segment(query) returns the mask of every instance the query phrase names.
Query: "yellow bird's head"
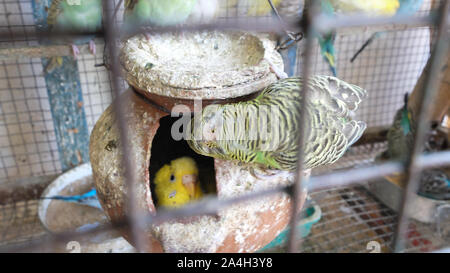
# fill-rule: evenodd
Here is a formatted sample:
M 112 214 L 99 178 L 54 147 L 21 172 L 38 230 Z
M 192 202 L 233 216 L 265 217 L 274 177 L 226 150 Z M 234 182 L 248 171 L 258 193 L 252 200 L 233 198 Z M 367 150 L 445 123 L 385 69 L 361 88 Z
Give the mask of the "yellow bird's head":
M 203 194 L 200 185 L 198 177 L 198 169 L 195 161 L 189 157 L 182 157 L 171 161 L 171 164 L 167 164 L 157 171 L 154 181 L 155 185 L 155 192 L 158 199 L 158 203 L 160 206 L 171 207 L 178 207 L 195 200 L 201 198 Z

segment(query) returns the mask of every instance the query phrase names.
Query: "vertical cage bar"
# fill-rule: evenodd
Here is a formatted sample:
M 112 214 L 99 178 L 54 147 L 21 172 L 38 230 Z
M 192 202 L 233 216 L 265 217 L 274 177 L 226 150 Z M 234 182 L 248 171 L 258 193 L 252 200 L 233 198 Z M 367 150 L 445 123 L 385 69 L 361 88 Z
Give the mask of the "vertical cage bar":
M 305 9 L 304 16 L 302 20 L 302 23 L 304 27 L 306 39 L 305 52 L 305 56 L 302 68 L 303 84 L 299 91 L 302 94 L 301 99 L 299 122 L 299 128 L 303 128 L 307 121 L 305 116 L 306 110 L 306 102 L 309 96 L 309 90 L 308 85 L 310 74 L 312 47 L 313 49 L 313 37 L 314 25 L 312 20 L 317 12 L 317 1 L 313 0 L 305 2 Z M 299 150 L 298 151 L 298 157 L 295 178 L 291 193 L 292 207 L 290 222 L 290 228 L 288 240 L 288 252 L 295 252 L 299 251 L 299 247 L 297 243 L 296 225 L 299 219 L 299 214 L 297 210 L 301 201 L 301 196 L 304 192 L 306 188 L 302 175 L 303 171 L 303 163 L 304 157 L 303 150 L 305 138 L 301 132 L 297 137 Z
M 395 252 L 400 252 L 404 250 L 406 244 L 405 239 L 409 220 L 407 208 L 409 203 L 413 200 L 415 194 L 419 188 L 420 178 L 423 169 L 423 165 L 419 161 L 420 154 L 422 153 L 429 125 L 428 123 L 429 115 L 432 109 L 432 104 L 435 100 L 439 85 L 439 72 L 447 54 L 449 49 L 448 30 L 448 16 L 450 1 L 443 1 L 438 18 L 438 35 L 436 44 L 433 52 L 431 56 L 431 63 L 429 73 L 427 74 L 425 83 L 423 87 L 424 91 L 420 95 L 420 103 L 416 130 L 414 134 L 414 143 L 411 151 L 408 156 L 408 160 L 406 163 L 406 176 L 405 180 L 407 181 L 406 188 L 403 195 L 401 207 L 399 213 L 398 224 L 395 233 L 393 243 L 393 248 Z
M 113 102 L 114 113 L 119 126 L 120 137 L 123 154 L 122 161 L 125 170 L 126 188 L 126 213 L 128 222 L 127 226 L 131 232 L 131 239 L 139 252 L 142 252 L 144 249 L 148 251 L 151 245 L 147 242 L 147 238 L 145 237 L 143 232 L 144 223 L 142 219 L 138 204 L 136 197 L 136 182 L 137 180 L 134 156 L 131 150 L 131 141 L 129 137 L 126 116 L 126 102 L 119 98 L 123 90 L 123 85 L 121 81 L 121 74 L 118 59 L 118 49 L 116 44 L 116 40 L 119 36 L 118 28 L 117 22 L 114 17 L 115 6 L 113 1 L 105 0 L 103 3 L 105 26 L 105 41 L 111 57 L 110 61 L 113 83 L 112 87 L 115 98 Z

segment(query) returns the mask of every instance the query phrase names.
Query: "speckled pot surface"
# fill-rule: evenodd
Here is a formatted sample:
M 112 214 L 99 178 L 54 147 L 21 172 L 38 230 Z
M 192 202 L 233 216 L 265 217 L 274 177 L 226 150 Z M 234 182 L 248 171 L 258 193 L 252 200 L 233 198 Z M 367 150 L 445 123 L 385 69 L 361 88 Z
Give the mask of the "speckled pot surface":
M 153 252 L 254 252 L 272 241 L 286 226 L 289 220 L 291 204 L 287 194 L 278 194 L 249 202 L 237 204 L 223 209 L 215 216 L 202 216 L 196 217 L 190 221 L 172 221 L 147 227 L 145 236 L 152 244 L 146 249 Z M 121 161 L 122 154 L 117 122 L 114 118 L 112 107 L 108 107 L 98 121 L 91 135 L 90 155 L 95 183 L 102 206 L 112 221 L 118 221 L 123 220 L 126 214 L 126 189 L 123 167 Z M 156 212 L 151 193 L 149 168 L 151 153 L 152 140 L 159 126 L 159 119 L 167 114 L 155 108 L 131 90 L 127 90 L 119 99 L 126 101 L 127 120 L 126 125 L 130 135 L 132 160 L 136 163 L 137 181 L 135 186 L 137 190 L 137 200 L 139 207 L 152 213 Z M 214 164 L 216 173 L 217 197 L 223 199 L 234 197 L 251 192 L 289 184 L 293 179 L 293 173 L 288 173 L 259 181 L 245 169 L 232 162 L 215 159 Z M 123 228 L 122 234 L 133 245 L 129 230 Z M 302 195 L 303 201 L 306 194 Z
M 226 32 L 210 31 L 211 32 L 176 33 L 154 34 L 149 41 L 142 35 L 135 36 L 125 42 L 120 53 L 120 60 L 126 80 L 131 85 L 139 92 L 145 95 L 152 94 L 174 98 L 191 100 L 195 99 L 212 100 L 233 98 L 245 96 L 262 89 L 277 79 L 271 68 L 271 64 L 278 69 L 283 70 L 283 62 L 281 56 L 275 49 L 276 43 L 266 34 L 257 34 L 235 31 Z

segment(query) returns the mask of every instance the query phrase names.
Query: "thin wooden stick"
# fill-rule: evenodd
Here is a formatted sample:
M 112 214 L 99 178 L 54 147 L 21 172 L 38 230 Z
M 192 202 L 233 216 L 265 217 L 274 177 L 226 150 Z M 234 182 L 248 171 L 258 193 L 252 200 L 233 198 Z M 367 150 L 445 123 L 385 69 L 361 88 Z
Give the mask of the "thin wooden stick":
M 10 60 L 26 58 L 35 58 L 65 56 L 72 56 L 72 48 L 68 45 L 41 45 L 37 46 L 6 48 L 0 48 L 0 60 Z M 89 48 L 88 44 L 79 46 L 80 54 L 90 54 Z

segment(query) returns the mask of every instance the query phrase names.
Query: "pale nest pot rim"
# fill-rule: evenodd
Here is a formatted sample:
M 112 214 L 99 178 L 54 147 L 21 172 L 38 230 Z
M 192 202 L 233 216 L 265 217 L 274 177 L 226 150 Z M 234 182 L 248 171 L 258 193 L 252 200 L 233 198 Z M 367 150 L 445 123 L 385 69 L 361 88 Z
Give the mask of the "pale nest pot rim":
M 284 65 L 281 56 L 275 49 L 275 42 L 271 40 L 268 34 L 256 34 L 238 31 L 221 32 L 217 31 L 204 31 L 202 32 L 152 34 L 148 41 L 143 34 L 135 36 L 125 41 L 120 51 L 120 60 L 125 77 L 128 83 L 140 91 L 168 97 L 183 99 L 225 99 L 243 96 L 259 91 L 278 79 L 272 71 L 270 65 L 274 65 L 278 69 L 283 70 Z

